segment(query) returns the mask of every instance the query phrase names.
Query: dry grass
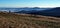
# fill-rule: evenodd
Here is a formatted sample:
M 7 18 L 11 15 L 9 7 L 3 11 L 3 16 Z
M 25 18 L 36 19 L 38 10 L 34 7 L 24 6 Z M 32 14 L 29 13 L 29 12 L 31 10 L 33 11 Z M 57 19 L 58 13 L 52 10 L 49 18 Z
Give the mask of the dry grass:
M 0 12 L 0 28 L 60 28 L 60 18 L 51 17 L 45 16 L 40 16 L 42 15 L 38 16 L 40 15 L 33 16 L 35 15 L 25 14 L 19 14 L 7 13 Z

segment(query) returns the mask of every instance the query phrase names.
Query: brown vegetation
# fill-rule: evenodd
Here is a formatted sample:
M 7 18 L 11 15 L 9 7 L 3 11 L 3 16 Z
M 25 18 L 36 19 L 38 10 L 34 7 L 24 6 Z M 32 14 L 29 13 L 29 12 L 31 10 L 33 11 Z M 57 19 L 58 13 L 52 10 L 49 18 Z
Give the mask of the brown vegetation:
M 0 12 L 0 28 L 60 28 L 60 18 L 52 17 L 46 16 L 36 15 L 36 16 L 28 14 L 19 14 L 7 13 Z

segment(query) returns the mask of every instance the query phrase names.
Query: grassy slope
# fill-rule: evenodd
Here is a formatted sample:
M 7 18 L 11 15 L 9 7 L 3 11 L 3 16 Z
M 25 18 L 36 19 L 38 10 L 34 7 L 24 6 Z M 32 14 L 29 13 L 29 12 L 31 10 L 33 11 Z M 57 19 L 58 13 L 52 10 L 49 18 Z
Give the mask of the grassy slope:
M 36 15 L 38 16 L 34 15 L 36 16 L 32 15 L 24 14 L 18 14 L 6 13 L 0 12 L 0 28 L 60 28 L 60 19 L 58 18 L 45 16 L 44 16 L 39 15 L 41 16 Z

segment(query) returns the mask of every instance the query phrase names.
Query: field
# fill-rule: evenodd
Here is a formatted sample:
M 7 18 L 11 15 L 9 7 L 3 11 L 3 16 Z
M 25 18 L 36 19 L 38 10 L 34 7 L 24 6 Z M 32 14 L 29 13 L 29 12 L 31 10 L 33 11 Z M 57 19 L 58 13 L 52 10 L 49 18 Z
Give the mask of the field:
M 4 12 L 0 12 L 0 28 L 60 28 L 60 18 L 47 16 L 38 15 L 26 14 L 17 14 Z

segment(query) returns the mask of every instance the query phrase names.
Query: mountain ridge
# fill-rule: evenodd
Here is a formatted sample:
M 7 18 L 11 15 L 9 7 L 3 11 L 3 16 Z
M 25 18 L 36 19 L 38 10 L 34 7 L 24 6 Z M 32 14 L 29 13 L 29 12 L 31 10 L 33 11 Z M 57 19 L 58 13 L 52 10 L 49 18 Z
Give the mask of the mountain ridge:
M 57 8 L 48 9 L 41 11 L 36 11 L 36 10 L 28 12 L 27 14 L 31 14 L 42 15 L 49 16 L 60 17 L 60 7 L 55 7 Z M 19 13 L 18 11 L 17 13 Z M 25 12 L 26 14 L 26 11 Z M 22 11 L 22 13 L 23 13 L 23 12 Z

